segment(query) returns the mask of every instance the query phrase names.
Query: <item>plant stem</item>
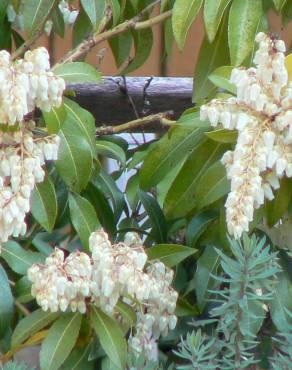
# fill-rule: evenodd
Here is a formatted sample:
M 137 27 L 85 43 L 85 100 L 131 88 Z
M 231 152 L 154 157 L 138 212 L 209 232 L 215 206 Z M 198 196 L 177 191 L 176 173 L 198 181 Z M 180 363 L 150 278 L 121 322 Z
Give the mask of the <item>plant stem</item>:
M 143 11 L 133 18 L 122 23 L 110 30 L 100 33 L 100 30 L 87 39 L 83 41 L 74 49 L 61 58 L 57 65 L 75 61 L 79 59 L 86 54 L 95 46 L 113 37 L 126 31 L 131 29 L 135 30 L 139 30 L 151 27 L 156 24 L 160 23 L 171 16 L 172 12 L 171 10 L 167 11 L 145 21 L 140 21 L 148 11 L 152 9 L 156 4 L 160 3 L 160 0 L 153 3 L 146 7 Z
M 170 116 L 174 113 L 172 111 L 168 111 L 168 112 L 159 113 L 140 118 L 134 120 L 120 125 L 114 126 L 105 126 L 101 127 L 96 130 L 96 134 L 99 136 L 104 135 L 108 135 L 131 131 L 136 128 L 139 127 L 152 123 L 158 120 L 160 124 L 167 126 L 171 125 L 175 122 L 168 119 L 166 118 Z
M 14 301 L 15 306 L 26 316 L 28 316 L 30 313 L 30 311 L 22 304 L 16 299 Z

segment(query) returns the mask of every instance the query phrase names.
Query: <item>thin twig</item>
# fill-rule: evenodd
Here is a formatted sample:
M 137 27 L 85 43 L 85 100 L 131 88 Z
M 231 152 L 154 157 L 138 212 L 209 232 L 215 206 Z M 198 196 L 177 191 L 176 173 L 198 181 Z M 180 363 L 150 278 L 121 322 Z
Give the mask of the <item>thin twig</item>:
M 26 316 L 30 315 L 30 311 L 22 304 L 16 299 L 14 301 L 15 306 Z
M 161 124 L 166 126 L 170 126 L 176 121 L 172 121 L 166 117 L 171 117 L 173 113 L 172 111 L 166 111 L 168 112 L 159 113 L 140 118 L 134 120 L 120 125 L 114 126 L 106 126 L 96 129 L 96 133 L 98 136 L 102 135 L 106 135 L 117 134 L 123 132 L 128 132 L 133 130 L 138 127 L 144 126 L 150 123 L 157 121 Z
M 61 58 L 57 65 L 75 61 L 79 59 L 83 56 L 87 54 L 92 48 L 100 43 L 109 39 L 130 29 L 139 30 L 146 28 L 152 27 L 154 25 L 162 22 L 171 16 L 172 12 L 171 10 L 167 11 L 145 21 L 140 21 L 156 4 L 160 3 L 160 0 L 156 1 L 148 6 L 141 12 L 137 16 L 118 25 L 112 29 L 101 33 L 99 31 L 97 32 L 87 39 L 83 41 L 74 49 Z

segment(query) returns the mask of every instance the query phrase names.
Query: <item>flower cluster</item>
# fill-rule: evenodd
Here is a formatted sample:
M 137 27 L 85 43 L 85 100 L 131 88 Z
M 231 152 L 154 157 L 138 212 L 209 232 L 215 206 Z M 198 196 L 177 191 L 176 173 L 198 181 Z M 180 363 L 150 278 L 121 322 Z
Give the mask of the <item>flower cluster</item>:
M 61 105 L 63 92 L 65 88 L 65 83 L 63 79 L 55 75 L 50 71 L 49 54 L 45 48 L 41 47 L 31 51 L 27 51 L 22 59 L 13 62 L 9 53 L 5 50 L 0 51 L 0 78 L 1 82 L 0 89 L 0 123 L 5 124 L 12 125 L 23 120 L 25 115 L 32 111 L 37 107 L 45 111 L 49 111 L 53 106 L 57 106 Z
M 61 0 L 60 4 L 58 6 L 63 16 L 64 22 L 66 25 L 70 25 L 74 24 L 79 12 L 78 10 L 72 10 L 71 11 L 70 6 L 67 1 L 63 0 Z
M 36 182 L 43 182 L 45 173 L 42 167 L 46 160 L 56 160 L 59 143 L 59 137 L 55 136 L 50 136 L 34 139 L 32 129 L 35 124 L 31 121 L 26 128 L 22 127 L 20 130 L 4 132 L 0 131 L 0 230 L 0 244 L 7 241 L 11 235 L 15 237 L 25 234 L 26 230 L 25 217 L 30 208 L 30 196 Z
M 226 167 L 228 177 L 231 181 L 231 190 L 225 203 L 228 232 L 238 239 L 244 231 L 248 231 L 249 225 L 254 216 L 254 210 L 263 205 L 265 198 L 270 200 L 274 198 L 273 191 L 280 187 L 279 181 L 283 176 L 292 177 L 292 83 L 288 81 L 288 75 L 285 63 L 285 45 L 283 41 L 272 38 L 260 32 L 256 37 L 259 47 L 255 55 L 254 61 L 255 67 L 247 69 L 241 68 L 233 69 L 230 81 L 237 87 L 237 96 L 224 100 L 214 99 L 208 104 L 201 107 L 201 120 L 209 119 L 211 125 L 215 127 L 220 123 L 225 129 L 238 131 L 238 137 L 234 151 L 229 151 L 224 154 L 222 162 Z
M 152 262 L 145 268 L 147 257 L 143 247 L 142 242 L 136 234 L 130 233 L 126 234 L 125 241 L 117 244 L 111 244 L 106 233 L 102 231 L 96 231 L 90 235 L 89 244 L 92 253 L 90 257 L 85 253 L 78 251 L 73 252 L 66 259 L 63 251 L 56 248 L 53 254 L 47 258 L 44 265 L 38 264 L 33 265 L 28 271 L 28 277 L 32 284 L 32 293 L 43 310 L 60 311 L 70 310 L 74 312 L 78 310 L 82 313 L 86 312 L 88 303 L 94 304 L 110 315 L 115 315 L 115 308 L 118 300 L 122 299 L 137 309 L 137 324 L 129 340 L 130 347 L 137 354 L 144 352 L 150 355 L 156 344 L 155 340 L 161 335 L 166 335 L 169 329 L 174 329 L 177 319 L 174 313 L 178 294 L 170 287 L 173 277 L 173 272 L 165 267 L 161 262 Z

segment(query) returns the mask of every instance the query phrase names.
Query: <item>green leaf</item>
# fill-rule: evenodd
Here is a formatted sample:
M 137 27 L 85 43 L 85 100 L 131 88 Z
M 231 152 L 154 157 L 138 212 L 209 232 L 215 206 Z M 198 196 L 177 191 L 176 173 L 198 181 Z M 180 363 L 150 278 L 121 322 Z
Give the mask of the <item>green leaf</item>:
M 234 68 L 231 66 L 223 66 L 218 68 L 214 71 L 212 73 L 209 77 L 209 80 L 216 86 L 234 94 L 236 94 L 236 89 L 235 85 L 229 82 L 230 78 L 231 72 Z
M 53 23 L 53 31 L 57 34 L 62 38 L 64 38 L 65 32 L 65 27 L 64 18 L 59 8 L 60 7 L 56 7 L 51 14 L 51 19 Z
M 183 49 L 186 39 L 188 32 L 200 9 L 203 3 L 203 0 L 176 0 L 173 7 L 172 24 L 174 35 L 177 43 L 181 50 Z
M 210 0 L 205 0 L 204 9 L 204 19 L 206 31 L 210 42 L 213 42 L 216 36 L 221 21 L 223 17 L 223 15 L 228 6 L 231 1 L 232 0 L 216 0 L 218 1 Z
M 203 311 L 205 305 L 209 295 L 208 290 L 212 288 L 215 281 L 212 275 L 215 275 L 220 261 L 220 258 L 214 247 L 210 246 L 207 246 L 203 253 L 200 257 L 197 262 L 197 267 L 196 272 L 194 278 L 194 288 L 195 288 L 198 305 L 201 311 Z
M 165 199 L 164 207 L 167 217 L 172 218 L 176 218 L 184 216 L 194 208 L 200 199 L 197 193 L 197 187 L 200 179 L 212 164 L 219 159 L 226 150 L 226 146 L 207 139 L 201 141 L 188 157 L 170 188 Z
M 200 122 L 199 117 L 195 113 L 192 117 L 192 121 L 202 125 L 199 127 L 176 127 L 164 135 L 165 136 L 152 146 L 144 161 L 143 165 L 140 171 L 140 184 L 143 190 L 146 190 L 153 186 L 157 185 L 174 166 L 188 155 L 191 150 L 196 147 L 197 143 L 201 140 L 203 133 L 207 129 L 206 124 Z M 184 116 L 177 122 L 180 123 L 184 123 Z
M 205 207 L 211 204 L 219 199 L 228 193 L 230 187 L 229 182 L 226 177 L 226 171 L 223 165 L 218 161 L 208 169 L 198 182 L 196 195 L 198 200 L 197 205 L 198 209 Z
M 88 356 L 89 356 L 91 348 L 91 344 L 88 345 L 80 348 L 74 348 L 67 359 L 66 360 L 61 367 L 60 370 L 93 370 L 94 368 L 94 362 L 92 361 L 89 362 Z
M 2 251 L 0 256 L 4 259 L 12 270 L 18 274 L 22 275 L 26 275 L 28 269 L 32 264 L 36 263 L 40 263 L 44 262 L 45 257 L 41 253 L 35 252 L 29 251 L 31 250 L 26 250 L 19 245 L 19 244 L 12 240 L 10 240 L 2 246 Z
M 258 301 L 246 300 L 244 308 L 241 312 L 242 312 L 240 319 L 238 323 L 242 334 L 247 340 L 253 338 L 259 331 L 262 326 L 263 321 L 266 315 L 263 305 L 262 301 Z
M 92 31 L 92 25 L 86 13 L 83 8 L 84 7 L 80 7 L 80 10 L 77 18 L 73 26 L 73 28 L 72 43 L 74 48 L 78 46 L 85 38 L 89 36 Z
M 100 139 L 98 139 L 96 143 L 96 146 L 97 154 L 102 155 L 103 155 L 110 158 L 115 159 L 121 163 L 124 167 L 126 164 L 126 155 L 123 149 L 118 145 L 112 142 Z
M 101 74 L 91 65 L 87 63 L 83 62 L 70 62 L 72 63 L 67 63 L 56 66 L 53 70 L 55 74 L 64 79 L 66 83 L 100 83 L 101 79 Z
M 119 3 L 119 0 L 109 0 L 109 4 L 111 8 L 113 16 L 113 26 L 114 26 L 118 24 L 121 13 L 121 7 Z
M 277 11 L 281 11 L 287 0 L 273 0 L 275 7 Z
M 131 51 L 133 40 L 132 33 L 129 31 L 122 33 L 114 37 L 109 40 L 109 44 L 117 67 L 119 69 L 129 56 Z
M 236 66 L 240 65 L 252 51 L 257 30 L 263 14 L 262 4 L 262 0 L 234 0 L 231 7 L 230 12 L 228 26 L 228 35 L 231 63 Z
M 227 16 L 224 16 L 223 20 L 219 28 L 217 35 L 212 43 L 209 42 L 207 35 L 204 39 L 200 50 L 198 62 L 196 68 L 194 75 L 194 79 L 193 100 L 197 102 L 208 97 L 215 89 L 208 77 L 215 69 L 223 65 L 229 65 L 230 63 L 228 48 L 227 27 Z
M 81 2 L 82 6 L 90 20 L 94 29 L 97 30 L 99 24 L 104 14 L 106 6 L 106 1 L 104 0 L 81 0 Z
M 80 238 L 84 247 L 88 251 L 89 249 L 89 238 L 90 234 L 100 228 L 100 225 L 94 208 L 88 200 L 84 198 L 77 194 L 69 194 L 69 206 L 71 219 L 72 223 Z
M 14 289 L 15 295 L 20 303 L 27 303 L 33 300 L 34 299 L 31 295 L 31 283 L 26 276 L 24 276 L 18 280 L 15 285 Z
M 7 7 L 9 3 L 9 0 L 2 0 L 0 3 L 0 25 L 2 25 L 2 23 L 6 14 Z
M 198 251 L 196 249 L 176 244 L 159 244 L 152 247 L 145 249 L 148 256 L 149 260 L 155 260 L 157 259 L 162 262 L 169 267 L 173 267 Z
M 25 341 L 30 337 L 56 320 L 60 313 L 45 312 L 41 309 L 37 309 L 39 310 L 34 311 L 30 314 L 19 321 L 12 335 L 11 344 L 12 348 L 16 347 Z
M 167 237 L 167 226 L 165 218 L 163 213 L 155 198 L 144 192 L 139 189 L 138 195 L 142 203 L 144 208 L 148 215 L 151 222 L 153 234 L 157 243 L 162 243 L 166 241 Z
M 55 0 L 31 0 L 23 2 L 23 7 L 22 12 L 24 19 L 24 26 L 25 30 L 29 32 L 30 37 L 40 30 L 42 26 L 46 20 L 54 5 Z
M 179 297 L 177 302 L 175 314 L 179 317 L 190 316 L 196 316 L 200 314 L 198 307 L 191 305 L 186 299 Z
M 206 231 L 208 227 L 218 216 L 217 212 L 211 210 L 209 211 L 204 211 L 200 213 L 193 217 L 187 226 L 186 233 L 186 244 L 191 247 L 195 247 L 196 244 L 201 235 Z
M 63 314 L 52 326 L 49 330 L 48 334 L 44 341 L 43 341 L 40 353 L 40 365 L 42 370 L 58 370 L 63 363 L 69 355 L 71 351 L 75 344 L 79 334 L 81 323 L 82 315 L 79 313 L 69 313 L 67 314 Z
M 104 313 L 98 308 L 92 305 L 91 310 L 91 322 L 94 329 L 100 341 L 101 346 L 109 358 L 118 369 L 123 370 L 126 368 L 127 345 L 122 332 L 121 328 L 115 320 Z
M 0 338 L 4 335 L 6 331 L 9 327 L 11 323 L 13 316 L 14 303 L 12 293 L 11 291 L 9 282 L 8 277 L 3 267 L 0 264 L 0 288 L 1 286 L 0 293 Z
M 136 314 L 133 308 L 129 305 L 122 301 L 118 301 L 118 302 L 115 308 L 116 308 L 123 318 L 127 323 L 129 327 L 131 327 L 135 325 L 136 321 Z
M 238 133 L 236 130 L 231 130 L 221 129 L 217 129 L 219 130 L 215 130 L 207 132 L 205 134 L 207 137 L 214 141 L 222 143 L 228 143 L 232 144 L 236 142 L 237 141 Z
M 76 124 L 78 122 L 68 115 L 61 128 L 59 135 L 61 139 L 58 156 L 58 160 L 56 162 L 56 167 L 60 176 L 71 189 L 78 192 L 85 188 L 91 176 L 93 164 L 93 156 L 92 147 L 88 140 L 88 134 Z
M 281 183 L 280 189 L 276 191 L 275 197 L 272 201 L 268 202 L 266 207 L 267 211 L 267 219 L 269 227 L 271 227 L 276 224 L 288 209 L 289 203 L 292 198 L 292 180 L 287 178 L 282 178 L 280 185 Z
M 34 189 L 32 194 L 31 205 L 31 211 L 33 216 L 38 223 L 45 228 L 46 231 L 52 232 L 56 220 L 57 214 L 57 200 L 54 185 L 48 175 L 42 183 L 37 183 Z
M 67 116 L 67 112 L 64 105 L 63 104 L 58 108 L 51 107 L 53 108 L 48 112 L 42 112 L 48 132 L 51 134 L 56 134 L 60 131 L 61 127 Z

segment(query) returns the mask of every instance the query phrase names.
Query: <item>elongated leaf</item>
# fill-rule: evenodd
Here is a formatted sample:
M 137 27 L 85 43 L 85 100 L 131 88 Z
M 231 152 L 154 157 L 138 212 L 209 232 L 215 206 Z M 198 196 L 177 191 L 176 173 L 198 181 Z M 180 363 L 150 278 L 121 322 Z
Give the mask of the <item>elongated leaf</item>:
M 94 368 L 94 363 L 93 361 L 89 361 L 88 357 L 90 353 L 91 345 L 86 345 L 88 346 L 73 349 L 72 351 L 66 360 L 61 367 L 60 370 L 93 370 Z
M 223 66 L 218 68 L 214 71 L 212 73 L 209 77 L 209 80 L 216 86 L 234 94 L 236 94 L 236 89 L 235 85 L 229 82 L 230 78 L 231 72 L 233 68 L 232 66 Z
M 192 218 L 187 227 L 186 232 L 186 244 L 191 247 L 195 247 L 197 241 L 200 237 L 206 230 L 209 225 L 218 217 L 218 214 L 212 210 L 208 211 L 204 211 L 198 214 Z
M 28 269 L 32 264 L 37 263 L 42 263 L 46 257 L 41 254 L 37 252 L 33 252 L 29 250 L 26 250 L 19 245 L 19 244 L 12 240 L 10 240 L 2 246 L 2 252 L 0 256 L 4 259 L 12 270 L 17 273 L 22 275 L 26 275 Z
M 217 35 L 212 43 L 209 42 L 207 36 L 205 38 L 203 42 L 201 47 L 198 61 L 194 75 L 194 83 L 193 100 L 197 102 L 205 98 L 215 90 L 213 85 L 207 77 L 217 68 L 223 65 L 230 65 L 228 48 L 227 27 L 227 18 L 228 17 L 224 16 Z
M 102 347 L 109 358 L 118 369 L 123 370 L 126 368 L 126 363 L 127 345 L 125 340 L 121 329 L 118 324 L 115 320 L 108 316 L 95 306 L 92 306 L 91 313 L 91 322 L 94 329 L 100 341 Z
M 226 150 L 226 146 L 219 143 L 216 143 L 210 140 L 202 140 L 197 147 L 191 153 L 178 174 L 167 194 L 164 205 L 165 212 L 169 218 L 175 218 L 184 216 L 195 207 L 199 200 L 196 191 L 199 179 L 203 176 L 206 171 L 213 163 L 219 159 Z
M 22 9 L 24 20 L 24 26 L 26 31 L 29 31 L 30 37 L 34 34 L 39 30 L 40 30 L 50 12 L 54 6 L 55 0 L 32 0 L 23 2 L 23 11 Z
M 142 203 L 144 208 L 148 215 L 151 222 L 152 227 L 152 231 L 154 235 L 155 239 L 157 243 L 162 243 L 166 241 L 167 237 L 167 226 L 165 218 L 163 213 L 157 202 L 153 197 L 146 193 L 142 191 L 139 191 L 138 195 Z
M 185 246 L 174 244 L 158 244 L 153 247 L 145 249 L 150 260 L 155 260 L 157 259 L 162 262 L 169 267 L 173 267 L 190 256 L 197 252 L 197 249 L 191 248 Z
M 0 293 L 0 337 L 2 338 L 6 331 L 9 327 L 11 323 L 13 317 L 14 305 L 12 293 L 11 291 L 9 282 L 8 277 L 3 267 L 0 264 L 0 288 L 1 286 Z
M 195 147 L 202 137 L 207 128 L 206 124 L 200 122 L 199 117 L 195 114 L 186 116 L 192 116 L 192 122 L 198 123 L 199 127 L 190 127 L 191 125 L 184 127 L 178 127 L 165 134 L 163 138 L 153 145 L 150 151 L 145 158 L 140 174 L 140 185 L 143 190 L 147 190 L 152 186 L 157 185 L 172 168 L 179 162 L 188 155 L 191 150 Z M 183 124 L 185 117 L 182 117 L 178 122 Z
M 59 313 L 44 312 L 42 309 L 37 309 L 39 310 L 34 311 L 29 315 L 23 318 L 17 325 L 14 331 L 12 336 L 11 343 L 12 348 L 14 348 L 22 343 L 27 339 L 56 320 L 59 315 Z
M 117 68 L 120 68 L 127 58 L 129 58 L 133 41 L 132 32 L 128 31 L 116 36 L 109 40 L 109 44 L 114 57 Z
M 111 8 L 113 16 L 113 26 L 114 26 L 118 23 L 121 13 L 121 7 L 119 3 L 119 0 L 109 0 L 109 4 Z
M 201 178 L 197 187 L 197 194 L 196 192 L 198 202 L 197 205 L 198 208 L 202 208 L 216 201 L 228 193 L 230 187 L 229 182 L 226 177 L 226 171 L 223 165 L 218 161 L 207 170 L 205 174 Z
M 237 140 L 238 134 L 236 130 L 232 130 L 218 129 L 219 130 L 215 130 L 207 132 L 204 134 L 210 139 L 220 143 L 235 143 Z
M 127 304 L 122 301 L 119 301 L 116 306 L 117 309 L 127 323 L 129 327 L 134 326 L 136 322 L 136 314 L 134 310 L 131 306 Z
M 176 0 L 173 8 L 172 25 L 175 38 L 178 45 L 181 49 L 183 48 L 185 43 L 188 32 L 200 9 L 203 3 L 203 0 Z
M 36 184 L 32 194 L 32 200 L 31 211 L 35 219 L 40 225 L 44 227 L 46 231 L 51 232 L 53 229 L 56 220 L 57 214 L 57 200 L 56 196 L 55 187 L 48 175 L 43 182 Z
M 66 83 L 88 83 L 86 82 L 95 83 L 99 83 L 101 80 L 101 74 L 92 66 L 86 63 L 82 62 L 73 62 L 69 63 L 58 65 L 54 68 L 54 73 L 65 80 Z
M 177 302 L 175 314 L 179 317 L 190 316 L 196 316 L 200 314 L 200 312 L 197 306 L 191 305 L 186 299 L 179 297 Z
M 53 31 L 57 33 L 61 38 L 64 38 L 65 31 L 65 27 L 64 18 L 59 8 L 60 7 L 56 7 L 51 14 L 51 19 L 53 23 Z
M 8 4 L 9 4 L 9 0 L 2 0 L 0 3 L 0 25 L 2 25 L 3 20 L 5 16 Z
M 228 6 L 231 1 L 232 0 L 216 0 L 218 1 L 210 0 L 205 0 L 204 7 L 204 18 L 205 26 L 209 41 L 212 42 L 214 41 L 216 35 L 219 28 L 220 23 L 223 17 L 223 15 Z
M 61 127 L 67 116 L 67 112 L 63 104 L 58 108 L 54 108 L 54 107 L 48 112 L 42 112 L 48 131 L 51 134 L 57 134 L 59 131 Z
M 43 342 L 40 353 L 40 365 L 42 370 L 57 370 L 67 358 L 75 344 L 80 330 L 82 316 L 78 313 L 69 313 L 67 314 L 63 314 L 52 326 L 49 331 L 47 336 Z
M 212 275 L 215 275 L 219 264 L 220 258 L 218 254 L 214 248 L 210 246 L 207 246 L 202 255 L 197 262 L 197 269 L 194 278 L 194 286 L 196 293 L 197 301 L 201 311 L 202 311 L 205 305 L 209 295 L 208 290 L 213 288 L 214 282 L 214 278 L 212 278 Z
M 262 0 L 234 0 L 231 7 L 230 12 L 228 26 L 228 35 L 231 63 L 236 66 L 240 65 L 251 52 L 253 48 L 255 36 L 256 33 L 263 14 L 262 4 Z
M 120 162 L 124 167 L 126 163 L 126 155 L 123 149 L 118 145 L 112 142 L 104 140 L 97 140 L 96 144 L 96 148 L 97 152 L 99 155 L 103 155 L 107 157 L 115 159 Z
M 285 4 L 287 0 L 273 0 L 275 7 L 277 10 L 277 11 L 281 11 L 281 10 Z
M 69 198 L 69 202 L 70 214 L 72 223 L 80 238 L 84 247 L 88 252 L 89 248 L 89 237 L 91 233 L 97 230 L 100 226 L 94 207 L 90 204 L 88 200 L 84 198 L 77 194 L 70 194 Z
M 98 26 L 104 14 L 104 13 L 106 6 L 106 1 L 104 0 L 81 0 L 81 2 L 82 6 L 90 20 L 94 29 L 97 29 Z
M 26 276 L 24 276 L 16 282 L 14 289 L 15 295 L 20 303 L 27 303 L 33 300 L 34 299 L 31 295 L 31 283 Z

